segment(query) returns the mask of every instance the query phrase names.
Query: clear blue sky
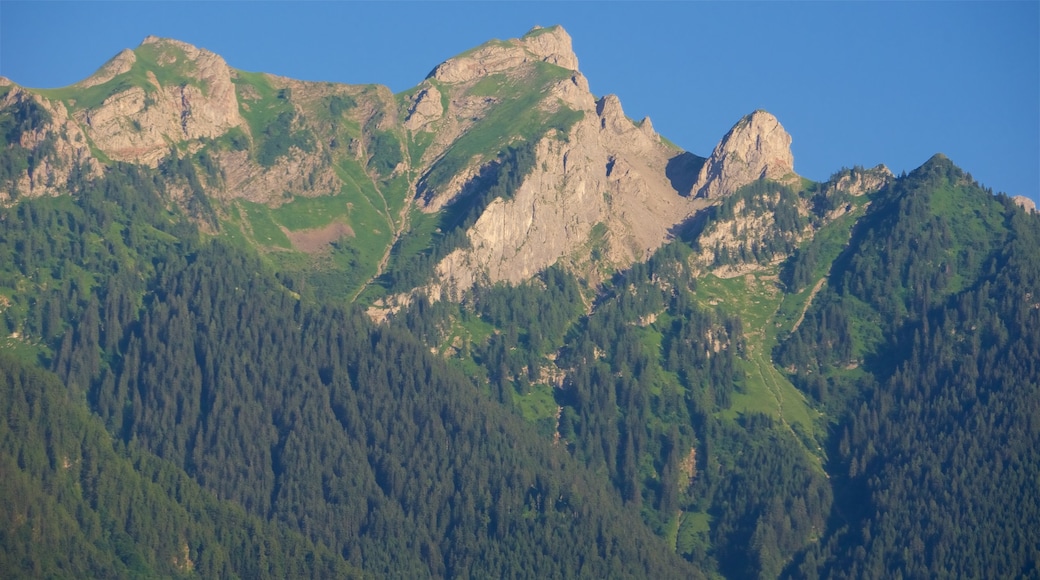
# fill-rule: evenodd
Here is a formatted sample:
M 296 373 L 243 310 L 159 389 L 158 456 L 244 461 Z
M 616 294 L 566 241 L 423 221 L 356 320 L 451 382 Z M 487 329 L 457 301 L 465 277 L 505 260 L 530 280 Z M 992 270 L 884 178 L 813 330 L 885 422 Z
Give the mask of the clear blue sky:
M 910 171 L 940 151 L 993 190 L 1040 198 L 1040 2 L 571 2 L 423 2 L 22 2 L 2 0 L 0 4 L 0 74 L 28 87 L 60 87 L 85 78 L 123 48 L 135 48 L 147 34 L 176 38 L 221 54 L 233 67 L 309 80 L 384 84 L 398 92 L 419 83 L 438 62 L 490 39 L 519 37 L 534 25 L 562 24 L 573 38 L 581 69 L 596 94 L 616 93 L 630 118 L 651 117 L 657 130 L 687 150 L 705 156 L 740 117 L 760 107 L 774 113 L 793 136 L 796 171 L 812 179 L 823 180 L 843 166 L 886 164 L 895 172 Z

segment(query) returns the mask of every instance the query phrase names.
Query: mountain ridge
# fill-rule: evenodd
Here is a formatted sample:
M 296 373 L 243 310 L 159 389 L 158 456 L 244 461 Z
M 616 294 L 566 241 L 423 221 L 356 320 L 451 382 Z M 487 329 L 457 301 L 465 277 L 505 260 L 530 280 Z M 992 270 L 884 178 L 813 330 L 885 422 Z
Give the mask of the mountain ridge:
M 389 576 L 752 577 L 1005 575 L 1035 576 L 1040 488 L 1037 371 L 1040 343 L 1040 221 L 938 154 L 899 177 L 883 166 L 843 168 L 821 183 L 797 176 L 787 131 L 773 115 L 757 110 L 739 119 L 707 158 L 683 151 L 659 135 L 650 121 L 628 119 L 617 95 L 592 95 L 563 28 L 553 27 L 467 50 L 402 94 L 380 85 L 337 85 L 236 70 L 204 50 L 155 37 L 105 63 L 86 85 L 39 91 L 0 86 L 0 192 L 0 350 L 0 394 L 14 401 L 0 416 L 0 463 L 16 477 L 0 479 L 0 504 L 16 525 L 0 529 L 0 558 L 17 574 L 36 577 L 51 570 L 263 576 L 372 574 Z M 214 539 L 200 510 L 229 520 Z M 34 486 L 31 509 L 18 500 Z
M 521 142 L 534 149 L 536 171 L 519 188 L 524 204 L 509 200 L 487 206 L 491 213 L 465 231 L 466 243 L 443 256 L 426 288 L 433 296 L 464 291 L 477 280 L 518 282 L 559 261 L 593 281 L 603 278 L 580 254 L 599 244 L 598 256 L 618 268 L 644 259 L 671 236 L 670 232 L 714 201 L 759 178 L 795 180 L 789 137 L 773 116 L 759 111 L 739 120 L 708 159 L 675 149 L 657 134 L 648 118 L 636 124 L 626 117 L 615 95 L 592 96 L 566 30 L 559 26 L 535 27 L 518 39 L 485 43 L 437 65 L 420 84 L 396 97 L 379 86 L 306 82 L 234 70 L 218 55 L 176 40 L 148 37 L 135 49 L 122 51 L 86 79 L 63 89 L 31 90 L 7 84 L 1 107 L 27 97 L 52 114 L 53 123 L 36 128 L 36 141 L 51 138 L 59 150 L 32 153 L 33 165 L 0 188 L 1 198 L 56 194 L 68 173 L 54 168 L 86 163 L 92 175 L 114 160 L 157 166 L 185 156 L 205 176 L 184 188 L 182 199 L 217 199 L 210 221 L 228 223 L 235 200 L 243 199 L 275 207 L 293 199 L 318 196 L 365 196 L 386 227 L 341 217 L 359 243 L 384 245 L 383 258 L 366 264 L 372 282 L 392 266 L 390 247 L 402 246 L 423 213 L 440 213 L 474 180 L 492 170 L 497 158 Z M 536 213 L 543 228 L 511 230 L 491 225 L 534 223 Z M 594 235 L 593 228 L 602 223 L 609 235 Z M 241 223 L 240 229 L 256 231 L 255 224 Z M 776 138 L 764 126 L 773 122 Z

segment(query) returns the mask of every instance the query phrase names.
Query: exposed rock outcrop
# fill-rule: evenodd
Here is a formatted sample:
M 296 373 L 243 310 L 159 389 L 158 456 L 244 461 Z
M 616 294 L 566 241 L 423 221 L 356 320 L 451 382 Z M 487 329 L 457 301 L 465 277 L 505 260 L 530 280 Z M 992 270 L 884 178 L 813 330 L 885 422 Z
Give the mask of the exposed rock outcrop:
M 1035 201 L 1025 196 L 1015 196 L 1012 198 L 1013 202 L 1023 208 L 1027 213 L 1034 213 L 1037 211 L 1037 207 Z
M 110 60 L 91 76 L 76 84 L 77 87 L 88 88 L 106 83 L 119 75 L 129 72 L 137 60 L 136 55 L 131 49 L 124 49 Z
M 780 181 L 796 181 L 798 177 L 794 173 L 793 155 L 790 148 L 792 139 L 776 118 L 768 112 L 758 110 L 744 117 L 724 136 L 702 168 L 693 188 L 694 194 L 699 197 L 714 198 L 725 196 L 754 181 L 764 178 Z
M 831 191 L 843 191 L 854 196 L 859 196 L 877 191 L 892 181 L 895 177 L 885 164 L 881 164 L 869 169 L 856 168 L 839 172 L 829 181 L 824 190 L 825 195 Z
M 535 27 L 522 38 L 505 41 L 492 41 L 456 57 L 449 59 L 434 69 L 430 76 L 440 81 L 448 83 L 460 83 L 515 68 L 534 60 L 546 62 L 572 70 L 578 70 L 578 60 L 572 48 L 571 38 L 561 26 L 554 26 L 549 28 Z
M 441 99 L 442 95 L 435 85 L 429 84 L 417 92 L 409 111 L 404 125 L 406 129 L 413 131 L 422 130 L 430 123 L 440 119 L 444 112 Z
M 172 143 L 221 136 L 231 128 L 243 125 L 229 67 L 221 57 L 211 52 L 179 41 L 147 37 L 139 48 L 156 52 L 158 64 L 168 66 L 191 79 L 171 86 L 162 84 L 152 71 L 147 71 L 149 86 L 132 86 L 105 99 L 100 105 L 75 112 L 74 119 L 89 128 L 89 134 L 96 147 L 114 160 L 129 161 L 154 166 L 168 153 Z M 91 77 L 79 84 L 88 87 L 105 83 L 126 72 L 139 60 L 132 52 L 124 51 Z
M 205 147 L 205 156 L 195 159 L 206 195 L 224 199 L 243 198 L 273 206 L 295 197 L 355 192 L 382 213 L 395 239 L 407 230 L 409 203 L 431 213 L 442 210 L 495 165 L 499 153 L 525 142 L 535 158 L 518 186 L 510 185 L 511 196 L 491 201 L 466 232 L 469 244 L 443 258 L 428 289 L 433 296 L 466 290 L 477 283 L 522 282 L 550 265 L 563 264 L 594 283 L 612 270 L 646 259 L 695 213 L 759 178 L 796 182 L 789 136 L 774 116 L 759 110 L 738 121 L 706 160 L 662 141 L 649 118 L 633 123 L 614 94 L 595 99 L 578 67 L 570 36 L 559 26 L 533 29 L 520 39 L 490 42 L 440 64 L 402 105 L 385 86 L 349 87 L 235 72 L 216 54 L 181 42 L 148 37 L 136 51 L 122 51 L 81 84 L 75 100 L 53 101 L 15 87 L 3 93 L 4 107 L 28 97 L 50 112 L 51 122 L 23 133 L 20 144 L 28 149 L 48 139 L 58 142 L 51 159 L 37 160 L 15 186 L 36 193 L 67 178 L 69 168 L 79 163 L 98 173 L 101 166 L 94 156 L 155 166 L 174 148 L 192 155 Z M 852 175 L 836 187 L 864 193 L 892 176 L 883 168 Z M 392 199 L 383 196 L 388 179 L 406 176 L 415 195 L 391 215 Z M 756 216 L 742 230 L 741 243 L 770 224 Z M 360 238 L 384 225 L 343 223 Z M 242 131 L 211 145 L 235 127 Z
M 8 203 L 16 196 L 35 197 L 58 194 L 65 191 L 70 173 L 77 170 L 82 171 L 85 177 L 94 177 L 101 174 L 101 165 L 91 153 L 87 139 L 78 125 L 70 118 L 64 103 L 50 100 L 14 85 L 0 100 L 0 111 L 27 110 L 38 107 L 46 118 L 43 122 L 33 123 L 19 134 L 16 143 L 6 143 L 8 147 L 20 147 L 31 152 L 32 161 L 21 175 L 12 182 L 0 184 L 0 204 Z M 14 84 L 0 76 L 0 87 Z
M 620 268 L 647 257 L 670 238 L 672 228 L 708 203 L 681 195 L 666 176 L 666 167 L 677 151 L 662 143 L 646 122 L 638 126 L 627 119 L 616 96 L 609 95 L 599 100 L 564 138 L 552 133 L 542 138 L 536 146 L 534 168 L 510 200 L 497 199 L 489 205 L 468 233 L 471 247 L 451 253 L 437 266 L 437 280 L 428 290 L 433 297 L 464 290 L 477 283 L 505 281 L 517 284 L 558 261 L 594 280 L 604 262 Z

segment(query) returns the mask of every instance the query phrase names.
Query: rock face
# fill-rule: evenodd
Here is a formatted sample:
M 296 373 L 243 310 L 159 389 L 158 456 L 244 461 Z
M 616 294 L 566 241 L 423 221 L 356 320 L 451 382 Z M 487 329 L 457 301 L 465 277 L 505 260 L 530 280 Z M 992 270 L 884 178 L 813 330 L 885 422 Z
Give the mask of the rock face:
M 797 179 L 793 167 L 793 157 L 790 147 L 792 138 L 772 114 L 759 110 L 744 117 L 723 137 L 702 169 L 692 189 L 697 197 L 715 198 L 727 195 L 756 180 L 763 178 L 781 181 Z
M 414 131 L 422 130 L 429 124 L 440 119 L 444 113 L 441 99 L 442 95 L 435 85 L 430 84 L 418 91 L 409 110 L 404 126 L 407 130 Z
M 666 166 L 679 152 L 662 143 L 647 121 L 638 126 L 627 119 L 616 96 L 610 94 L 596 102 L 589 98 L 591 107 L 564 138 L 556 134 L 545 135 L 536 146 L 534 169 L 510 200 L 498 199 L 491 203 L 468 233 L 470 248 L 449 254 L 437 267 L 437 280 L 427 289 L 432 296 L 465 290 L 479 282 L 520 282 L 559 262 L 594 281 L 605 262 L 620 268 L 647 257 L 669 239 L 672 228 L 708 204 L 704 201 L 682 196 L 666 176 Z
M 131 49 L 124 49 L 104 65 L 90 77 L 76 84 L 77 87 L 88 88 L 106 83 L 119 75 L 129 72 L 137 60 L 136 55 Z
M 57 194 L 65 190 L 70 173 L 78 168 L 88 177 L 98 177 L 102 171 L 101 164 L 92 156 L 86 137 L 76 122 L 70 118 L 65 106 L 15 86 L 7 79 L 0 77 L 0 87 L 12 87 L 0 100 L 0 111 L 40 109 L 34 117 L 47 117 L 45 121 L 36 123 L 22 131 L 17 138 L 17 143 L 6 143 L 6 147 L 20 147 L 30 152 L 34 161 L 12 183 L 0 183 L 0 204 L 8 203 L 17 196 L 34 197 Z
M 513 69 L 532 61 L 540 61 L 549 63 L 574 71 L 578 71 L 578 60 L 572 48 L 571 38 L 561 26 L 554 26 L 549 28 L 535 27 L 522 38 L 505 41 L 493 41 L 474 50 L 448 60 L 435 68 L 430 76 L 441 82 L 452 83 L 462 83 L 492 74 Z
M 594 97 L 578 65 L 569 34 L 557 26 L 533 29 L 519 39 L 492 41 L 442 63 L 401 101 L 386 87 L 311 83 L 232 70 L 220 56 L 181 42 L 149 37 L 137 49 L 122 51 L 87 79 L 49 99 L 47 91 L 29 91 L 0 81 L 0 105 L 6 113 L 30 101 L 47 112 L 48 121 L 21 132 L 18 146 L 43 152 L 0 198 L 60 193 L 72 167 L 85 167 L 88 174 L 101 174 L 103 159 L 157 166 L 173 151 L 189 155 L 205 194 L 220 201 L 241 198 L 274 206 L 298 196 L 345 195 L 347 205 L 370 204 L 386 223 L 349 224 L 360 245 L 367 232 L 392 231 L 391 247 L 407 230 L 412 208 L 433 214 L 449 206 L 495 166 L 501 153 L 520 147 L 534 155 L 527 172 L 506 198 L 493 199 L 464 233 L 469 243 L 443 257 L 426 289 L 433 297 L 463 291 L 478 283 L 520 282 L 557 263 L 595 283 L 617 269 L 647 258 L 696 213 L 758 178 L 795 182 L 789 136 L 773 115 L 758 110 L 739 121 L 706 160 L 662 141 L 648 117 L 637 123 L 627 117 L 617 96 Z M 852 175 L 842 188 L 866 192 L 892 176 L 879 170 Z M 189 193 L 187 180 L 169 187 L 174 199 Z M 766 228 L 766 220 L 747 227 Z M 388 247 L 379 272 L 391 255 Z
M 211 52 L 178 41 L 148 37 L 138 49 L 156 53 L 158 64 L 174 67 L 192 80 L 172 85 L 162 84 L 152 70 L 147 72 L 149 87 L 134 86 L 108 97 L 98 106 L 75 112 L 76 120 L 87 127 L 96 147 L 112 159 L 155 166 L 169 151 L 171 144 L 187 140 L 219 137 L 232 128 L 243 125 L 229 67 L 222 58 Z M 80 85 L 86 87 L 102 84 L 130 70 L 138 59 L 133 51 L 124 51 Z
M 1012 198 L 1013 202 L 1023 208 L 1027 213 L 1034 213 L 1037 211 L 1036 204 L 1033 200 L 1027 197 L 1023 196 L 1015 196 Z
M 824 193 L 836 190 L 843 191 L 855 196 L 859 196 L 877 191 L 892 181 L 895 177 L 889 169 L 882 163 L 873 168 L 867 169 L 856 168 L 841 172 L 832 178 L 825 188 Z

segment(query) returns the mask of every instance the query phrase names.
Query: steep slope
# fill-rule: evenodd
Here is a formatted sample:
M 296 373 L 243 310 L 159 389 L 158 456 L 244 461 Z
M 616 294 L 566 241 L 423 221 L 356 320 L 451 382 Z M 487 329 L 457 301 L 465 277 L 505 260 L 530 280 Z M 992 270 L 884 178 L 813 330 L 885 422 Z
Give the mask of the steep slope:
M 0 352 L 0 467 L 0 515 L 5 523 L 0 535 L 0 561 L 5 577 L 202 577 L 300 578 L 362 577 L 325 546 L 313 544 L 288 527 L 248 515 L 240 506 L 218 500 L 172 464 L 131 445 L 114 442 L 100 420 L 68 395 L 67 388 L 53 375 Z
M 173 207 L 154 169 L 125 167 L 64 197 L 27 200 L 0 211 L 0 277 L 6 349 L 53 370 L 47 398 L 63 401 L 54 417 L 35 411 L 25 414 L 15 392 L 0 462 L 27 471 L 5 481 L 3 504 L 19 525 L 5 558 L 29 557 L 28 574 L 53 570 L 34 566 L 66 540 L 72 544 L 66 574 L 117 575 L 126 570 L 162 574 L 192 562 L 216 575 L 342 576 L 354 567 L 372 575 L 427 577 L 538 575 L 697 578 L 697 571 L 657 541 L 632 509 L 621 506 L 598 477 L 538 436 L 532 427 L 485 397 L 470 378 L 452 369 L 412 337 L 389 328 L 374 328 L 359 310 L 333 304 L 301 301 L 284 288 L 257 257 L 219 240 L 207 240 Z M 56 465 L 76 461 L 81 432 L 25 427 L 27 420 L 63 421 L 64 413 L 82 416 L 94 412 L 85 431 L 95 440 L 142 450 L 134 459 L 148 464 L 156 454 L 162 465 L 133 471 L 122 458 L 106 455 L 97 506 L 67 496 L 78 489 Z M 204 533 L 210 512 L 185 511 L 165 496 L 170 487 L 191 498 L 199 488 L 218 515 L 230 514 L 212 533 L 229 535 L 218 544 Z M 59 491 L 31 495 L 35 508 L 21 510 L 14 498 L 40 480 L 61 482 Z M 240 533 L 254 523 L 268 557 L 251 552 L 255 544 Z M 110 500 L 120 481 L 146 499 Z M 147 482 L 158 472 L 176 483 L 158 490 Z M 97 519 L 112 529 L 97 538 Z M 221 560 L 222 545 L 240 552 Z M 185 556 L 178 534 L 191 543 Z M 109 523 L 108 506 L 121 518 Z
M 395 97 L 384 87 L 312 83 L 236 70 L 214 53 L 174 40 L 147 37 L 135 50 L 125 50 L 84 81 L 63 89 L 27 90 L 4 81 L 2 106 L 9 123 L 0 188 L 2 199 L 61 194 L 73 172 L 97 179 L 103 166 L 124 161 L 158 168 L 179 186 L 170 191 L 210 231 L 258 248 L 301 290 L 370 302 L 389 291 L 401 299 L 417 287 L 435 297 L 460 293 L 478 283 L 519 282 L 556 263 L 565 266 L 595 285 L 614 270 L 646 259 L 698 211 L 761 177 L 796 182 L 787 134 L 772 115 L 759 111 L 738 122 L 707 160 L 676 148 L 656 134 L 649 119 L 636 123 L 626 117 L 616 96 L 592 96 L 565 30 L 556 26 L 533 29 L 519 39 L 489 42 L 438 65 L 420 85 Z M 495 195 L 488 191 L 497 182 L 510 184 Z
M 1036 247 L 1040 244 L 1040 222 L 1003 197 L 993 197 L 944 157 L 938 154 L 918 169 L 882 190 L 856 228 L 847 251 L 834 263 L 829 284 L 776 355 L 798 385 L 833 410 L 839 421 L 833 440 L 831 471 L 836 487 L 835 519 L 826 540 L 810 551 L 792 571 L 796 575 L 816 574 L 933 576 L 991 574 L 1011 576 L 1035 576 L 1037 503 L 1038 439 L 1035 423 L 1038 377 L 1035 365 L 1039 317 L 1034 297 L 1040 293 Z
M 656 134 L 649 120 L 632 122 L 615 96 L 592 96 L 565 30 L 553 26 L 477 47 L 438 65 L 417 87 L 394 96 L 386 87 L 307 82 L 232 69 L 214 54 L 173 40 L 149 38 L 74 87 L 41 91 L 0 83 L 0 348 L 20 358 L 0 358 L 11 402 L 0 426 L 2 489 L 6 499 L 5 562 L 28 575 L 203 574 L 448 576 L 689 577 L 1036 575 L 1036 411 L 1038 221 L 1005 198 L 992 196 L 941 155 L 898 180 L 884 167 L 843 169 L 821 184 L 795 175 L 789 135 L 771 114 L 757 110 L 736 123 L 707 159 L 681 151 Z M 177 530 L 148 519 L 142 512 L 172 514 Z M 74 470 L 76 459 L 102 458 L 104 467 Z M 373 326 L 352 300 L 385 317 Z M 262 543 L 269 557 L 248 558 Z M 58 545 L 76 557 L 52 557 Z

